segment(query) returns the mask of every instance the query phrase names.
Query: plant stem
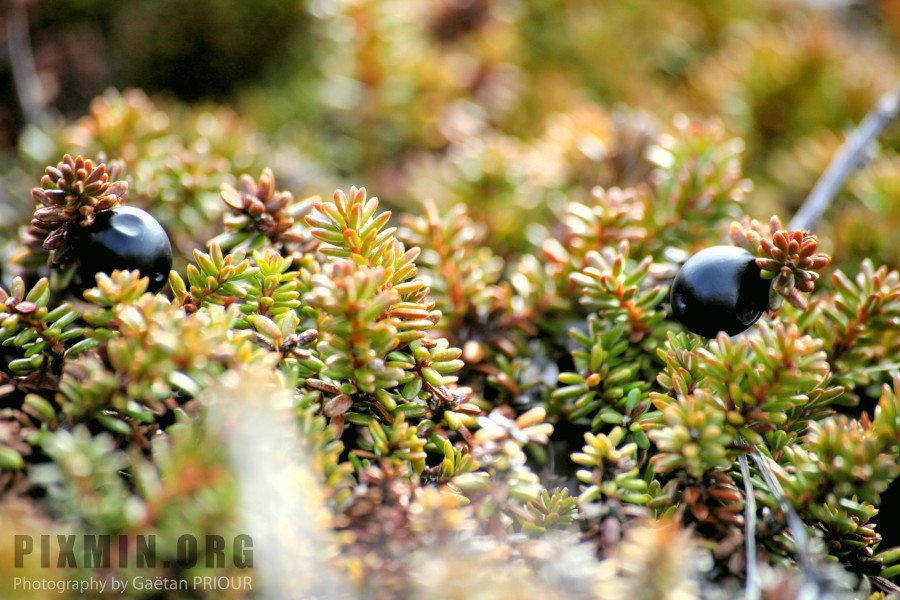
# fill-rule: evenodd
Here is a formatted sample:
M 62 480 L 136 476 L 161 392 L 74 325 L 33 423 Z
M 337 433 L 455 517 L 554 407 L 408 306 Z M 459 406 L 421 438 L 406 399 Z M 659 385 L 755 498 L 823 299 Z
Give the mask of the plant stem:
M 7 32 L 10 63 L 19 103 L 26 122 L 30 124 L 39 124 L 44 118 L 44 108 L 43 95 L 30 42 L 26 6 L 26 2 L 22 0 L 13 0 L 7 24 Z
M 876 106 L 847 138 L 800 208 L 789 223 L 789 229 L 800 229 L 813 230 L 817 226 L 826 210 L 849 176 L 863 161 L 871 144 L 891 121 L 900 113 L 900 85 L 881 96 Z
M 746 573 L 745 600 L 759 600 L 762 596 L 757 563 L 755 534 L 756 530 L 756 505 L 753 487 L 746 454 L 741 454 L 738 458 L 745 491 L 745 539 Z
M 818 588 L 818 583 L 814 568 L 813 553 L 809 536 L 804 523 L 786 497 L 781 486 L 766 463 L 766 457 L 757 449 L 751 453 L 760 475 L 779 505 L 784 514 L 796 548 L 796 558 L 802 572 L 805 576 L 804 588 L 813 589 Z M 825 596 L 812 596 L 818 598 L 822 598 Z

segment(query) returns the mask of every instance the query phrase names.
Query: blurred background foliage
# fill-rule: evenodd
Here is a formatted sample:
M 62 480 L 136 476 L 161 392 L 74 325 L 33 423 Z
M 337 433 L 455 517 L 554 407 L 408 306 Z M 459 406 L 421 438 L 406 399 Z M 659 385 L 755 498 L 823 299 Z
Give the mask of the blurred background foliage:
M 177 258 L 171 283 L 176 301 L 147 296 L 126 277 L 105 281 L 89 300 L 107 308 L 92 316 L 92 327 L 127 332 L 115 352 L 134 357 L 148 344 L 154 368 L 135 374 L 145 361 L 103 361 L 83 343 L 60 372 L 59 390 L 19 391 L 41 379 L 30 329 L 67 319 L 82 307 L 51 308 L 47 282 L 19 282 L 2 328 L 22 407 L 20 424 L 0 432 L 13 471 L 32 448 L 48 501 L 70 506 L 83 523 L 113 531 L 176 531 L 180 513 L 199 533 L 228 522 L 236 494 L 227 478 L 205 481 L 203 507 L 190 485 L 197 472 L 215 472 L 224 450 L 183 415 L 212 379 L 252 367 L 271 376 L 275 363 L 298 395 L 292 410 L 334 505 L 342 567 L 354 584 L 426 588 L 478 559 L 491 565 L 491 576 L 544 598 L 543 589 L 596 585 L 601 597 L 663 597 L 697 585 L 678 531 L 663 528 L 632 536 L 627 528 L 653 513 L 697 527 L 714 553 L 704 578 L 743 574 L 740 476 L 732 468 L 739 437 L 768 445 L 774 458 L 798 472 L 830 475 L 786 478 L 786 492 L 803 517 L 827 533 L 830 553 L 860 571 L 898 562 L 900 550 L 871 557 L 880 540 L 869 525 L 882 487 L 857 485 L 857 470 L 898 449 L 900 383 L 881 389 L 896 356 L 900 255 L 900 125 L 889 126 L 868 164 L 855 173 L 817 232 L 843 274 L 831 280 L 837 289 L 806 314 L 785 308 L 781 326 L 760 328 L 762 338 L 703 350 L 664 316 L 665 283 L 686 254 L 713 242 L 741 212 L 762 220 L 794 213 L 848 132 L 900 78 L 900 0 L 428 0 L 0 0 L 0 257 L 5 268 L 34 206 L 28 191 L 65 152 L 101 160 L 129 184 L 129 203 L 150 210 L 171 235 Z M 821 418 L 838 394 L 830 376 L 880 410 L 871 429 L 825 423 L 801 439 L 802 423 Z M 96 431 L 64 428 L 30 442 L 29 429 L 56 428 L 60 413 L 44 396 L 85 409 L 74 417 L 142 445 L 128 454 Z M 554 475 L 572 491 L 548 491 L 531 467 L 574 451 L 579 470 L 559 465 Z M 761 522 L 758 538 L 772 557 L 794 553 L 781 521 Z M 245 218 L 255 199 L 273 221 L 298 227 L 262 237 Z M 497 537 L 497 548 L 472 546 L 458 536 L 470 521 Z M 96 510 L 72 482 L 85 476 L 116 510 Z M 577 496 L 584 546 L 551 534 L 527 545 L 527 536 L 563 531 L 575 521 Z M 746 414 L 724 416 L 713 400 L 727 393 L 741 398 Z M 764 381 L 785 379 L 809 397 L 759 384 L 747 368 Z M 453 480 L 459 495 L 432 494 L 430 485 Z M 44 525 L 29 510 L 13 505 L 34 532 Z M 133 489 L 117 479 L 121 468 L 141 474 Z M 75 470 L 66 459 L 73 450 L 91 460 Z M 673 581 L 647 576 L 663 560 Z M 592 554 L 607 559 L 598 584 Z M 877 463 L 884 486 L 897 472 Z M 522 579 L 522 565 L 536 565 L 537 578 Z M 658 589 L 642 595 L 636 586 L 659 581 Z M 141 437 L 169 425 L 170 437 Z M 405 345 L 394 353 L 389 342 L 401 334 Z M 231 337 L 226 353 L 216 346 L 218 337 Z M 787 359 L 773 362 L 771 348 L 781 348 Z M 410 579 L 390 580 L 407 564 Z M 407 214 L 390 222 L 384 208 Z M 778 506 L 763 495 L 765 515 Z
M 662 11 L 650 0 L 434 0 L 338 0 L 334 1 L 140 0 L 4 0 L 4 28 L 9 43 L 23 23 L 33 48 L 41 120 L 27 123 L 13 88 L 13 46 L 0 59 L 0 149 L 6 157 L 3 204 L 29 207 L 19 200 L 43 167 L 66 151 L 105 154 L 126 160 L 132 181 L 152 172 L 157 180 L 138 187 L 146 197 L 190 208 L 163 221 L 216 222 L 215 190 L 240 172 L 258 172 L 265 162 L 296 196 L 364 181 L 397 208 L 415 209 L 428 198 L 442 208 L 466 201 L 477 220 L 489 215 L 489 245 L 504 253 L 534 249 L 548 233 L 541 224 L 569 200 L 584 199 L 592 186 L 634 185 L 649 174 L 645 148 L 677 113 L 721 118 L 728 133 L 744 140 L 743 169 L 756 188 L 745 210 L 754 217 L 793 213 L 849 129 L 900 76 L 900 3 L 895 0 L 762 0 L 758 2 L 671 0 Z M 840 233 L 826 226 L 827 247 L 849 261 L 866 255 L 895 267 L 900 256 L 893 232 L 898 213 L 889 193 L 898 180 L 900 131 L 895 125 L 882 137 L 883 151 L 870 167 L 860 172 L 833 208 L 830 223 L 841 223 Z M 93 105 L 94 118 L 132 119 L 124 139 L 104 139 L 102 131 L 118 129 L 84 120 L 64 126 L 88 111 L 92 99 L 108 89 L 143 88 L 153 100 L 107 91 L 111 111 Z

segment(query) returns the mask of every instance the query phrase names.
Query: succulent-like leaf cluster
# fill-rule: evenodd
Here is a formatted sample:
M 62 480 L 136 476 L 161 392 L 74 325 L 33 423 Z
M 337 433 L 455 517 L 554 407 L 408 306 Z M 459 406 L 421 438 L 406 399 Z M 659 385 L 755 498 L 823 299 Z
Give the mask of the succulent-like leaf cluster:
M 0 288 L 0 298 L 3 302 L 0 314 L 0 342 L 5 346 L 21 351 L 22 356 L 9 361 L 6 366 L 13 377 L 12 381 L 16 389 L 27 391 L 53 387 L 55 379 L 60 373 L 65 359 L 76 355 L 92 347 L 93 342 L 83 339 L 86 329 L 73 325 L 80 315 L 69 302 L 50 308 L 51 292 L 47 278 L 40 279 L 27 293 L 24 281 L 18 277 L 13 280 L 10 293 Z
M 826 254 L 818 252 L 818 239 L 813 233 L 797 230 L 785 230 L 777 216 L 773 216 L 766 228 L 755 220 L 745 219 L 731 224 L 730 235 L 735 244 L 758 256 L 756 263 L 759 267 L 763 278 L 773 280 L 772 291 L 780 296 L 773 305 L 776 309 L 780 304 L 781 298 L 786 299 L 793 305 L 802 310 L 806 308 L 806 303 L 800 293 L 811 293 L 819 276 L 818 271 L 829 265 L 830 257 Z
M 226 232 L 211 240 L 210 244 L 216 243 L 227 249 L 235 248 L 253 250 L 261 248 L 266 242 L 280 249 L 291 247 L 310 241 L 310 236 L 301 229 L 294 227 L 298 220 L 310 211 L 314 198 L 296 204 L 291 192 L 275 190 L 275 177 L 270 169 L 264 169 L 257 183 L 247 175 L 242 175 L 239 181 L 239 190 L 227 183 L 223 183 L 220 190 L 221 199 L 232 209 L 232 215 L 225 217 Z
M 197 536 L 236 532 L 238 525 L 232 518 L 235 502 L 234 483 L 225 460 L 222 441 L 204 430 L 201 425 L 179 410 L 176 424 L 169 428 L 167 436 L 156 436 L 149 445 L 150 455 L 123 451 L 109 433 L 92 436 L 87 427 L 80 425 L 71 430 L 43 431 L 33 439 L 52 461 L 35 467 L 34 478 L 46 490 L 48 506 L 55 511 L 68 510 L 70 532 L 102 531 L 124 544 L 136 544 L 136 535 L 154 534 L 156 539 L 155 559 L 175 564 L 178 557 L 178 536 L 172 532 Z M 143 572 L 127 564 L 120 566 L 123 574 Z M 198 496 L 205 498 L 203 504 L 195 502 Z M 230 557 L 225 569 L 233 569 Z M 128 480 L 122 477 L 123 471 L 129 474 Z M 196 573 L 206 570 L 201 565 Z
M 873 550 L 881 540 L 877 527 L 879 510 L 875 508 L 880 501 L 880 496 L 900 473 L 897 462 L 897 446 L 898 424 L 896 420 L 900 379 L 895 378 L 893 389 L 885 385 L 873 418 L 866 416 L 858 422 L 840 414 L 812 424 L 800 444 L 785 446 L 781 469 L 775 469 L 787 496 L 805 518 L 815 523 L 822 532 L 831 553 L 850 563 L 888 565 L 897 560 L 883 555 L 873 560 Z
M 105 163 L 96 164 L 80 155 L 73 159 L 68 153 L 55 167 L 47 167 L 40 186 L 32 189 L 31 196 L 38 206 L 34 213 L 30 226 L 23 236 L 22 242 L 25 248 L 17 259 L 28 267 L 48 251 L 53 264 L 66 262 L 68 253 L 67 237 L 71 227 L 86 227 L 92 225 L 96 213 L 116 207 L 128 197 L 128 182 L 116 179 L 121 175 L 117 166 L 109 172 Z
M 498 291 L 495 285 L 498 281 L 504 265 L 502 259 L 494 255 L 488 247 L 484 246 L 486 232 L 477 226 L 468 214 L 465 205 L 459 204 L 442 216 L 433 202 L 426 202 L 423 206 L 421 216 L 404 215 L 403 222 L 404 227 L 398 234 L 412 247 L 422 248 L 422 252 L 417 261 L 420 275 L 426 283 L 442 315 L 442 329 L 453 335 L 466 325 L 467 319 L 484 319 L 492 312 Z
M 271 362 L 272 356 L 250 345 L 247 336 L 232 331 L 238 316 L 237 309 L 227 310 L 217 307 L 190 315 L 160 296 L 146 294 L 129 304 L 119 304 L 112 310 L 112 319 L 94 333 L 102 348 L 102 353 L 89 353 L 67 362 L 59 386 L 64 412 L 75 422 L 95 417 L 104 427 L 122 435 L 141 434 L 132 426 L 140 423 L 152 425 L 158 417 L 188 399 L 195 397 L 227 369 L 259 360 Z
M 876 381 L 896 364 L 895 351 L 897 346 L 896 327 L 900 320 L 900 274 L 883 266 L 876 269 L 871 261 L 865 260 L 861 263 L 859 275 L 852 279 L 839 269 L 831 277 L 833 292 L 820 298 L 806 315 L 796 317 L 799 323 L 813 335 L 821 340 L 836 380 L 853 390 L 861 390 L 872 381 Z
M 521 513 L 524 504 L 539 502 L 543 488 L 538 477 L 526 465 L 527 458 L 524 448 L 530 444 L 546 444 L 553 429 L 553 425 L 543 422 L 547 414 L 542 408 L 535 408 L 519 416 L 514 420 L 496 410 L 489 415 L 478 418 L 479 428 L 472 441 L 472 456 L 480 467 L 478 471 L 457 475 L 453 480 L 453 484 L 461 489 L 466 496 L 477 499 L 476 515 L 490 533 L 501 534 L 513 526 L 515 516 Z M 519 519 L 527 523 L 528 519 Z
M 598 316 L 605 321 L 627 323 L 629 343 L 636 343 L 642 340 L 650 329 L 660 322 L 664 315 L 658 308 L 668 290 L 658 285 L 641 289 L 651 270 L 652 258 L 646 257 L 637 265 L 629 265 L 629 244 L 623 241 L 616 251 L 606 247 L 602 252 L 590 251 L 585 257 L 585 266 L 581 273 L 572 274 L 569 279 L 582 289 L 582 302 L 597 311 Z
M 391 566 L 383 571 L 385 589 L 402 590 L 413 584 L 399 566 L 425 539 L 417 511 L 440 505 L 447 536 L 463 521 L 521 553 L 519 533 L 540 543 L 552 532 L 580 531 L 602 560 L 614 560 L 632 529 L 656 515 L 697 529 L 722 571 L 738 576 L 744 571 L 745 499 L 735 461 L 755 446 L 766 459 L 790 502 L 838 560 L 867 569 L 891 568 L 891 555 L 873 556 L 879 541 L 874 504 L 897 474 L 898 423 L 888 392 L 872 419 L 830 416 L 843 391 L 831 378 L 856 389 L 856 381 L 834 369 L 851 355 L 809 333 L 831 331 L 865 341 L 873 323 L 890 324 L 891 275 L 866 267 L 856 283 L 837 273 L 834 294 L 817 297 L 807 313 L 788 306 L 774 325 L 761 324 L 754 335 L 732 340 L 723 335 L 709 345 L 665 323 L 666 264 L 630 256 L 655 246 L 637 232 L 654 230 L 645 213 L 648 191 L 594 192 L 595 209 L 572 202 L 566 236 L 543 245 L 547 266 L 520 260 L 506 275 L 503 261 L 484 250 L 464 209 L 443 217 L 430 205 L 422 219 L 405 219 L 404 242 L 363 188 L 336 192 L 329 201 L 309 201 L 295 217 L 281 212 L 295 206 L 286 192 L 276 192 L 271 172 L 265 170 L 258 185 L 244 177 L 244 193 L 223 187 L 225 203 L 247 214 L 225 226 L 248 235 L 229 252 L 215 240 L 183 272 L 169 275 L 173 299 L 146 293 L 147 281 L 128 271 L 102 275 L 84 297 L 94 308 L 52 303 L 47 279 L 27 294 L 20 279 L 6 300 L 5 340 L 26 355 L 11 362 L 4 390 L 22 402 L 4 414 L 0 458 L 8 469 L 22 468 L 34 444 L 64 468 L 55 443 L 75 434 L 87 455 L 97 446 L 98 475 L 111 480 L 121 469 L 152 475 L 152 468 L 115 450 L 117 444 L 152 448 L 174 413 L 177 430 L 193 431 L 204 410 L 197 402 L 217 379 L 253 368 L 276 369 L 278 384 L 294 390 L 297 427 L 333 514 L 335 531 L 347 533 L 345 567 L 378 579 L 367 563 L 376 555 Z M 762 508 L 754 522 L 758 548 L 766 556 L 792 556 L 796 548 L 787 532 L 776 491 L 753 479 Z M 584 432 L 584 443 L 569 448 L 578 483 L 550 491 L 537 475 L 542 464 L 560 457 L 549 420 Z M 758 250 L 802 270 L 820 267 L 813 239 L 775 233 L 770 247 L 760 238 Z M 572 370 L 561 373 L 555 392 L 539 369 L 542 360 L 559 360 L 565 341 L 529 342 L 528 335 L 585 319 L 569 333 Z M 82 514 L 85 528 L 114 532 L 127 527 L 125 514 L 87 508 Z M 65 470 L 47 467 L 42 478 L 62 507 L 74 498 Z M 215 478 L 183 491 L 187 497 L 218 486 Z M 96 424 L 116 437 L 90 437 L 83 424 Z M 850 308 L 865 288 L 873 290 L 865 307 Z M 868 350 L 850 362 L 886 360 Z M 137 502 L 162 510 L 139 489 Z M 727 211 L 709 213 L 709 225 L 724 218 Z M 132 494 L 120 483 L 110 482 L 119 495 Z M 475 334 L 479 326 L 492 328 L 489 335 Z M 431 499 L 427 485 L 442 490 Z
M 459 403 L 447 386 L 456 380 L 448 374 L 462 367 L 459 350 L 448 347 L 446 341 L 430 339 L 427 334 L 441 318 L 423 281 L 417 278 L 415 261 L 420 251 L 416 248 L 408 250 L 394 236 L 395 228 L 383 229 L 390 217 L 390 212 L 377 213 L 377 198 L 367 199 L 365 190 L 352 188 L 348 196 L 338 190 L 331 201 L 314 203 L 314 212 L 306 217 L 312 235 L 321 241 L 318 251 L 327 257 L 321 271 L 310 278 L 311 289 L 303 298 L 314 311 L 318 333 L 317 352 L 325 365 L 319 374 L 335 382 L 347 382 L 349 394 L 368 394 L 370 410 L 387 405 L 386 411 L 412 411 L 405 414 L 421 416 L 430 410 L 441 412 L 456 407 Z
M 249 283 L 245 281 L 259 271 L 258 267 L 251 266 L 251 261 L 245 258 L 246 252 L 240 249 L 225 255 L 218 244 L 212 243 L 209 255 L 195 248 L 194 253 L 196 264 L 189 264 L 186 269 L 187 283 L 175 270 L 170 273 L 169 284 L 177 302 L 189 312 L 195 312 L 201 308 L 213 305 L 228 305 L 246 296 Z
M 169 276 L 171 295 L 147 293 L 147 280 L 130 271 L 101 274 L 80 299 L 47 279 L 15 280 L 0 296 L 0 337 L 6 360 L 0 372 L 0 503 L 44 494 L 40 507 L 85 531 L 128 535 L 149 530 L 169 539 L 191 518 L 191 533 L 234 523 L 234 496 L 247 481 L 233 453 L 226 459 L 215 423 L 210 415 L 245 400 L 250 414 L 277 406 L 299 444 L 301 467 L 303 485 L 322 503 L 308 525 L 342 553 L 321 552 L 342 580 L 373 597 L 414 597 L 432 581 L 446 581 L 448 565 L 464 564 L 476 581 L 489 566 L 497 576 L 543 592 L 567 585 L 575 597 L 623 597 L 626 589 L 666 598 L 653 576 L 693 598 L 715 583 L 727 589 L 753 579 L 750 550 L 767 566 L 763 587 L 815 577 L 837 587 L 837 571 L 808 566 L 828 555 L 850 573 L 896 577 L 899 553 L 882 547 L 879 506 L 900 472 L 900 384 L 883 389 L 878 408 L 857 418 L 835 412 L 893 377 L 900 338 L 896 333 L 900 291 L 896 272 L 864 262 L 855 278 L 836 271 L 827 290 L 812 289 L 829 257 L 819 252 L 817 236 L 745 220 L 731 228 L 735 243 L 749 249 L 785 305 L 742 336 L 703 341 L 668 318 L 667 287 L 682 256 L 720 239 L 749 189 L 740 169 L 740 146 L 718 122 L 676 118 L 671 132 L 660 134 L 589 112 L 557 122 L 537 142 L 487 134 L 482 145 L 454 141 L 438 163 L 470 177 L 446 181 L 418 216 L 404 215 L 394 228 L 391 215 L 361 187 L 295 203 L 296 182 L 256 163 L 234 183 L 241 152 L 213 134 L 227 119 L 222 113 L 189 121 L 211 138 L 170 135 L 158 109 L 144 97 L 110 94 L 77 128 L 86 146 L 115 150 L 130 165 L 129 191 L 165 216 L 185 259 Z M 125 194 L 100 166 L 68 157 L 46 175 L 36 219 L 61 229 L 83 222 Z M 600 187 L 584 173 L 606 159 L 569 156 L 591 144 L 575 138 L 581 122 L 598 136 L 608 126 L 617 143 L 594 154 L 625 158 L 649 149 L 650 163 L 603 166 L 622 179 Z M 479 226 L 477 219 L 493 207 L 451 203 L 472 192 L 533 202 L 533 212 L 506 208 L 507 221 Z M 220 382 L 264 381 L 266 387 L 250 400 Z M 266 464 L 254 464 L 262 481 L 281 472 Z M 177 149 L 164 176 L 160 151 Z M 524 226 L 536 214 L 553 222 Z M 262 434 L 259 447 L 281 448 Z M 178 173 L 185 185 L 162 182 Z
M 740 139 L 727 136 L 723 123 L 715 120 L 704 122 L 690 120 L 682 114 L 675 119 L 672 133 L 661 136 L 657 144 L 649 149 L 648 154 L 657 169 L 651 179 L 652 190 L 649 196 L 646 216 L 652 227 L 648 240 L 658 248 L 673 245 L 690 248 L 708 237 L 709 231 L 736 216 L 745 196 L 751 189 L 750 182 L 743 178 L 740 158 L 745 146 Z

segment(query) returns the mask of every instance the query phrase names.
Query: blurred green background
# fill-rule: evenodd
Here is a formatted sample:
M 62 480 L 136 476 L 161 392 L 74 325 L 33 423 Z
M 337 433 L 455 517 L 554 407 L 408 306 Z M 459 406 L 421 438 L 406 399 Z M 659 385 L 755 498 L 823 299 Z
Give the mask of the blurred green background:
M 26 192 L 65 151 L 125 159 L 137 202 L 168 205 L 170 222 L 190 225 L 205 240 L 218 216 L 218 184 L 271 165 L 283 186 L 297 194 L 328 194 L 334 186 L 365 185 L 390 205 L 411 210 L 430 197 L 442 208 L 463 201 L 489 226 L 491 244 L 502 253 L 531 249 L 541 241 L 566 199 L 586 198 L 592 186 L 627 186 L 643 182 L 650 172 L 646 149 L 679 113 L 722 120 L 728 134 L 744 139 L 743 172 L 755 184 L 745 212 L 760 219 L 775 213 L 787 218 L 796 210 L 847 132 L 873 107 L 880 95 L 899 83 L 900 0 L 670 0 L 664 3 L 647 0 L 257 0 L 4 0 L 0 12 L 5 50 L 0 56 L 0 151 L 6 166 L 0 197 L 7 225 L 25 220 L 32 207 Z M 900 189 L 900 127 L 892 125 L 881 139 L 881 153 L 849 182 L 820 232 L 840 263 L 864 256 L 900 267 L 900 246 L 894 239 L 900 212 L 895 192 Z M 27 34 L 39 90 L 30 108 L 41 117 L 28 120 L 13 85 L 16 35 Z

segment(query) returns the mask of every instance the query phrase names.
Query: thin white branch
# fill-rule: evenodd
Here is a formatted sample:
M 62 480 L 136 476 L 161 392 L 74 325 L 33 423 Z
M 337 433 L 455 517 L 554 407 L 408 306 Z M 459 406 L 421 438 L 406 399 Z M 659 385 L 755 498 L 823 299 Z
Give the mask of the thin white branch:
M 876 106 L 847 138 L 832 160 L 825 172 L 819 179 L 802 206 L 789 223 L 789 229 L 800 229 L 813 230 L 817 226 L 826 210 L 849 176 L 865 159 L 872 143 L 884 129 L 900 112 L 900 85 L 881 97 Z
M 745 489 L 745 544 L 746 568 L 745 600 L 759 600 L 761 596 L 761 588 L 757 562 L 755 534 L 757 525 L 756 520 L 756 505 L 754 492 L 746 454 L 741 454 L 738 458 Z
M 37 124 L 44 120 L 45 114 L 44 96 L 38 76 L 30 41 L 27 15 L 25 2 L 21 0 L 13 0 L 7 23 L 7 32 L 9 56 L 12 72 L 19 103 L 26 121 L 30 124 Z
M 788 225 L 788 230 L 814 230 L 821 220 L 825 212 L 850 175 L 868 156 L 872 149 L 871 145 L 889 123 L 900 114 L 900 85 L 891 91 L 882 95 L 876 106 L 850 134 L 834 156 L 831 162 Z M 731 337 L 733 341 L 745 337 L 757 336 L 756 329 L 752 328 Z M 887 370 L 887 368 L 877 367 L 872 370 Z M 724 239 L 726 244 L 730 236 L 726 234 Z

